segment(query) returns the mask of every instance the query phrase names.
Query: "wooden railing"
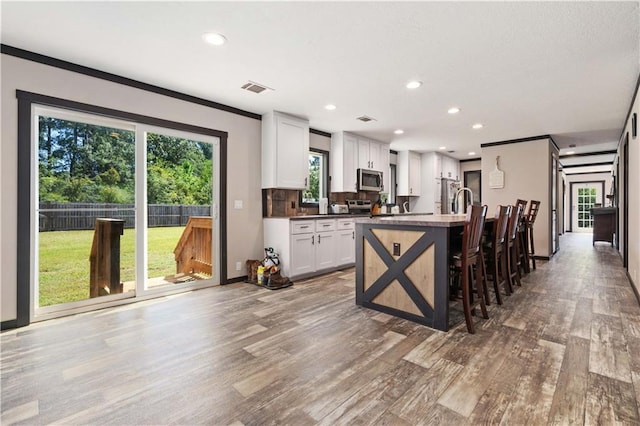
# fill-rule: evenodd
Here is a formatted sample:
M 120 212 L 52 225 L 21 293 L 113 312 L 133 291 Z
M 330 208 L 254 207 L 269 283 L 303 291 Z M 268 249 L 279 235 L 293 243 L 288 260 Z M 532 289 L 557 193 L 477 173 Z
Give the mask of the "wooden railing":
M 212 217 L 198 217 L 194 216 L 189 219 L 181 237 L 174 250 L 177 273 L 199 273 L 212 275 Z
M 123 235 L 124 225 L 124 220 L 103 218 L 100 218 L 95 220 L 94 235 L 90 256 L 90 297 L 92 298 L 109 294 L 122 293 L 123 286 L 120 280 L 120 236 Z

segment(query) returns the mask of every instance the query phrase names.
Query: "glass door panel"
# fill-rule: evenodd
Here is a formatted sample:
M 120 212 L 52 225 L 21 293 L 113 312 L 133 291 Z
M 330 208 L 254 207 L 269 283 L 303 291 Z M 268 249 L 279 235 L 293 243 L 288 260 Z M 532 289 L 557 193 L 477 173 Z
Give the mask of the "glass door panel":
M 593 232 L 593 217 L 590 210 L 597 204 L 601 204 L 602 194 L 599 185 L 590 183 L 581 183 L 579 184 L 573 184 L 572 205 L 572 232 L 580 232 L 589 233 Z
M 77 304 L 87 300 L 106 296 L 123 297 L 123 293 L 135 294 L 135 206 L 134 202 L 135 174 L 135 133 L 130 130 L 70 119 L 63 114 L 59 116 L 38 115 L 38 139 L 37 180 L 38 196 L 36 208 L 38 231 L 36 237 L 37 257 L 35 308 L 65 309 L 59 305 Z
M 146 137 L 147 150 L 147 260 L 148 264 L 146 289 L 167 286 L 174 286 L 212 278 L 214 274 L 213 249 L 213 144 L 164 134 L 147 132 Z

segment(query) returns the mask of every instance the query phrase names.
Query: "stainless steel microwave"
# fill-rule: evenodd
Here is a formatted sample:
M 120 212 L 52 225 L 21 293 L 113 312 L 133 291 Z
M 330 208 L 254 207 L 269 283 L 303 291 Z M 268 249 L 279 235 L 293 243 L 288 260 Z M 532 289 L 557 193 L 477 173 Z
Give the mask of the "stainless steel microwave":
M 379 171 L 372 170 L 366 169 L 358 169 L 357 173 L 358 191 L 372 191 L 379 192 L 383 191 L 383 172 Z

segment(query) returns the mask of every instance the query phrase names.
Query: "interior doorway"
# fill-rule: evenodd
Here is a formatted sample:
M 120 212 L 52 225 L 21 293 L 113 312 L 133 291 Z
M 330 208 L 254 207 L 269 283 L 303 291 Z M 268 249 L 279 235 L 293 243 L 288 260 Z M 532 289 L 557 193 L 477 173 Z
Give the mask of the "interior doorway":
M 571 232 L 577 232 L 589 233 L 593 232 L 593 217 L 591 213 L 592 207 L 604 206 L 604 181 L 593 181 L 591 182 L 572 182 L 570 193 L 571 198 L 570 202 L 571 208 Z

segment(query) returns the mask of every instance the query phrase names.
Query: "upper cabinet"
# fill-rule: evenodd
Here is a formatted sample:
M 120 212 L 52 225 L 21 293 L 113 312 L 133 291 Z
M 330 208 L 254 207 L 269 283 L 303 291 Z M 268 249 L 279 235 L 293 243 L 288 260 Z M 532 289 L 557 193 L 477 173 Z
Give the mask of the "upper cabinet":
M 270 112 L 262 116 L 262 188 L 301 189 L 306 189 L 308 182 L 309 162 L 309 121 L 278 112 Z
M 388 152 L 388 145 L 375 141 L 358 137 L 358 168 L 375 170 L 380 171 L 384 171 L 383 168 L 388 167 L 388 162 L 385 166 L 382 161 L 382 152 L 385 148 Z
M 330 158 L 331 192 L 357 192 L 358 145 L 358 140 L 356 136 L 345 132 L 332 133 L 331 141 Z
M 443 155 L 439 157 L 441 157 L 440 164 L 441 169 L 440 172 L 440 177 L 452 179 L 456 180 L 460 180 L 459 165 L 459 160 Z
M 397 166 L 397 174 L 398 196 L 419 196 L 421 191 L 421 158 L 419 153 L 408 151 L 398 151 Z
M 383 172 L 383 192 L 388 192 L 390 177 L 390 158 L 389 145 L 387 144 L 345 132 L 337 132 L 332 135 L 330 157 L 331 181 L 331 192 L 357 192 L 357 168 L 376 170 Z

